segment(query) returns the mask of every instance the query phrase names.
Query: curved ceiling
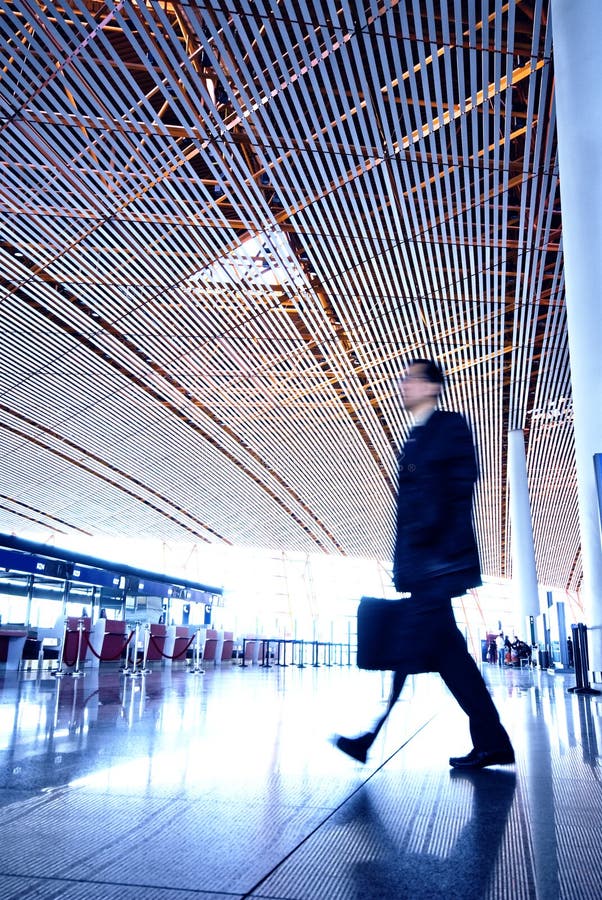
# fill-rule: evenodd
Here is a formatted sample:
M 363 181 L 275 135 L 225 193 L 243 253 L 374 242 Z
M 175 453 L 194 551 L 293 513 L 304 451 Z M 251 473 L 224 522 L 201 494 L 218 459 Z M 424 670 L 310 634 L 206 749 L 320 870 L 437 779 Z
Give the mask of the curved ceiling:
M 391 545 L 396 450 L 409 425 L 396 396 L 396 380 L 408 356 L 436 356 L 451 375 L 446 402 L 467 412 L 479 441 L 482 472 L 475 510 L 484 571 L 495 578 L 510 574 L 506 457 L 508 430 L 525 429 L 539 580 L 548 584 L 577 589 L 581 574 L 562 255 L 551 28 L 547 0 L 416 0 L 335 4 L 297 0 L 189 0 L 185 2 L 73 0 L 67 4 L 4 0 L 0 12 L 1 63 L 0 388 L 0 530 L 7 532 L 125 534 L 388 559 Z

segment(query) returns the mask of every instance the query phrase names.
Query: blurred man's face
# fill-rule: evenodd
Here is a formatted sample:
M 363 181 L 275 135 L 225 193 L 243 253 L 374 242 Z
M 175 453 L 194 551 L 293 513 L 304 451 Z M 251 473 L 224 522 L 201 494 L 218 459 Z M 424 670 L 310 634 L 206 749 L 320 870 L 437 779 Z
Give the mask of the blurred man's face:
M 419 365 L 409 365 L 405 371 L 399 383 L 401 399 L 404 406 L 408 412 L 416 414 L 435 405 L 440 391 L 440 386 L 426 379 L 424 375 L 423 367 Z

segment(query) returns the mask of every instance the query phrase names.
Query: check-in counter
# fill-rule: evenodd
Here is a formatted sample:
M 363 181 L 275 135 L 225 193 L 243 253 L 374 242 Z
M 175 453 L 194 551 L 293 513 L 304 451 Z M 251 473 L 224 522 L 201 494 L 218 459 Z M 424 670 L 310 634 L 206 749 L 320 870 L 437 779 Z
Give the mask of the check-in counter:
M 148 642 L 147 651 L 147 661 L 159 661 L 165 659 L 165 653 L 164 651 L 167 631 L 167 627 L 162 624 L 158 624 L 152 623 L 149 627 L 147 638 Z
M 65 622 L 65 633 L 62 658 L 62 665 L 68 668 L 77 667 L 83 664 L 86 659 L 88 651 L 88 641 L 91 629 L 91 618 L 87 616 L 78 617 L 68 616 Z
M 127 626 L 125 620 L 99 618 L 92 628 L 88 638 L 90 654 L 89 659 L 92 667 L 98 667 L 100 662 L 110 662 L 119 663 L 127 642 Z
M 169 625 L 166 630 L 166 635 L 164 649 L 165 656 L 164 661 L 166 665 L 171 665 L 172 662 L 186 661 L 186 653 L 190 643 L 190 635 L 188 626 L 183 626 Z
M 0 666 L 13 670 L 17 670 L 20 665 L 28 633 L 27 629 L 23 628 L 6 626 L 8 627 L 0 627 Z

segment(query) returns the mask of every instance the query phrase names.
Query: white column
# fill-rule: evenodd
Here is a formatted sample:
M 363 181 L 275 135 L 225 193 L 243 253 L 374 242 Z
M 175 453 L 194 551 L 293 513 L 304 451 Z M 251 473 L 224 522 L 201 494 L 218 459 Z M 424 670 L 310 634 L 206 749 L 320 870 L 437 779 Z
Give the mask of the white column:
M 511 430 L 508 435 L 508 476 L 512 558 L 512 580 L 514 596 L 518 599 L 523 633 L 516 636 L 530 644 L 529 620 L 532 615 L 536 622 L 540 610 L 531 513 L 527 474 L 524 435 L 522 430 Z
M 602 451 L 602 92 L 602 2 L 598 0 L 552 0 L 553 52 L 555 72 L 560 184 L 568 330 L 573 400 L 577 479 L 583 572 L 582 593 L 589 638 L 590 671 L 602 673 L 602 550 L 594 471 L 593 454 Z

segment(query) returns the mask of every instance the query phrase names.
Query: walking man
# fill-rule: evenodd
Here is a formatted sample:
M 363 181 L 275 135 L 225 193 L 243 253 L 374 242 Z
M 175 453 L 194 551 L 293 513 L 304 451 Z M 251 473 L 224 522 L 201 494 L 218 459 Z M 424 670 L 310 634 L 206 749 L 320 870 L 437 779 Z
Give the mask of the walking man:
M 408 638 L 400 655 L 400 667 L 395 671 L 387 710 L 371 731 L 354 738 L 339 736 L 335 746 L 358 761 L 365 762 L 369 749 L 400 694 L 408 673 L 437 671 L 468 718 L 473 747 L 467 755 L 449 758 L 450 766 L 461 769 L 475 769 L 514 762 L 513 748 L 483 679 L 455 622 L 451 600 L 481 583 L 480 564 L 472 521 L 473 492 L 478 473 L 474 445 L 469 427 L 461 414 L 439 410 L 438 403 L 444 384 L 444 374 L 437 364 L 428 359 L 413 359 L 408 366 L 400 382 L 401 398 L 405 408 L 412 416 L 414 425 L 400 454 L 393 578 L 396 591 L 412 594 L 406 601 L 405 627 Z

